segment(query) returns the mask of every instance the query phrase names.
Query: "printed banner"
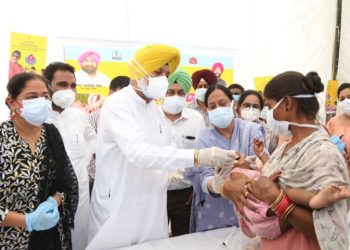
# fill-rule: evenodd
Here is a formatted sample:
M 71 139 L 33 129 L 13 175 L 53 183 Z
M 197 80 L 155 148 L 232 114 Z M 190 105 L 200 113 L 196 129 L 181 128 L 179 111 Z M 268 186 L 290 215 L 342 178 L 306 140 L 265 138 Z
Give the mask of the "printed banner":
M 77 88 L 77 99 L 79 107 L 83 107 L 89 112 L 100 107 L 109 92 L 109 85 L 112 79 L 118 76 L 130 76 L 128 65 L 134 52 L 133 50 L 129 49 L 95 48 L 79 46 L 64 46 L 65 56 L 65 61 L 76 68 Z M 195 55 L 181 54 L 181 60 L 179 68 L 187 71 L 190 75 L 197 70 L 204 69 L 216 70 L 216 68 L 220 68 L 217 73 L 221 73 L 220 77 L 228 85 L 232 84 L 234 75 L 233 62 L 233 58 L 218 57 L 214 57 L 199 55 Z M 188 103 L 194 99 L 194 98 L 193 88 L 187 98 Z M 216 67 L 213 68 L 214 63 Z
M 46 59 L 47 41 L 46 37 L 32 35 L 28 34 L 19 33 L 11 32 L 11 41 L 9 69 L 9 79 L 16 74 L 23 72 L 33 72 L 41 74 L 43 69 L 46 67 Z
M 338 81 L 336 80 L 329 80 L 327 85 L 325 102 L 326 113 L 334 113 L 336 112 L 337 102 L 337 97 Z
M 261 92 L 259 93 L 263 93 L 264 89 L 266 85 L 273 77 L 274 76 L 263 76 L 261 77 L 254 77 L 254 82 L 256 91 Z

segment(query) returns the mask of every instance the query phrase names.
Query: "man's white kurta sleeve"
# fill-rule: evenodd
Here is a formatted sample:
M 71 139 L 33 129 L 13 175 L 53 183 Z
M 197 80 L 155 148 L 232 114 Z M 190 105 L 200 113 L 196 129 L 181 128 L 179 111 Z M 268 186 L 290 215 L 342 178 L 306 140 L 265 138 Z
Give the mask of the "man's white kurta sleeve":
M 100 129 L 99 133 L 103 133 L 103 138 L 110 137 L 106 138 L 122 150 L 121 151 L 128 161 L 134 165 L 141 168 L 160 169 L 173 169 L 190 167 L 194 165 L 194 149 L 178 149 L 168 146 L 160 146 L 147 142 L 146 136 L 144 130 L 141 126 L 140 121 L 137 121 L 133 114 L 127 109 L 126 105 L 121 105 L 117 103 L 108 102 L 101 112 Z M 154 134 L 159 133 L 159 127 L 155 126 L 149 133 Z M 139 114 L 146 116 L 149 114 Z M 159 134 L 155 136 L 160 136 Z

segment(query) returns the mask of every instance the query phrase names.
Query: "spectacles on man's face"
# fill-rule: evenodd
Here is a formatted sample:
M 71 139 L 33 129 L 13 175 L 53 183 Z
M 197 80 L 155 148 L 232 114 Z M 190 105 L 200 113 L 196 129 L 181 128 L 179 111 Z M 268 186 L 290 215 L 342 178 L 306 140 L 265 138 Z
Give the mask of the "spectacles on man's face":
M 19 59 L 21 57 L 19 55 L 15 54 L 14 54 L 11 56 Z
M 182 90 L 174 91 L 176 90 L 169 89 L 168 91 L 167 89 L 166 95 L 168 96 L 172 96 L 177 95 L 181 97 L 185 97 L 186 95 L 186 93 Z

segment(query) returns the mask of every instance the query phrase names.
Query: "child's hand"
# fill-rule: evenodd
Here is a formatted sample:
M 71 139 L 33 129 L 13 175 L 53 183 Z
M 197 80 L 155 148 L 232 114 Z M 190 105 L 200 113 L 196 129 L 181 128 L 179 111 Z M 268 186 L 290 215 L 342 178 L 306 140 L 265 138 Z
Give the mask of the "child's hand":
M 247 162 L 244 154 L 240 153 L 237 152 L 237 154 L 239 158 L 237 158 L 237 163 L 233 165 L 235 166 L 233 167 L 236 167 L 250 169 L 250 167 L 249 162 Z
M 278 178 L 281 176 L 282 172 L 281 170 L 276 170 L 278 171 L 273 172 L 268 178 L 273 181 L 277 183 L 278 183 Z
M 258 157 L 264 150 L 264 142 L 257 138 L 254 138 L 253 143 L 253 150 Z

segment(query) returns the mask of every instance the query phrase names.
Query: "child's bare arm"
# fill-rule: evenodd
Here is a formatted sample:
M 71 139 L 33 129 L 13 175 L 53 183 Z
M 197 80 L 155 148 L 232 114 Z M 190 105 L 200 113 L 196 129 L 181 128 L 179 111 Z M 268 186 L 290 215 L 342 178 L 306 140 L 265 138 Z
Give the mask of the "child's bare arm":
M 302 206 L 309 208 L 309 203 L 311 199 L 311 198 L 315 196 L 315 193 L 303 189 L 289 188 L 285 188 L 284 191 L 290 200 L 297 205 Z

